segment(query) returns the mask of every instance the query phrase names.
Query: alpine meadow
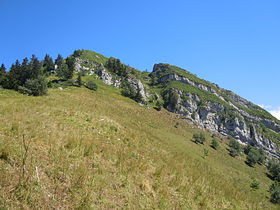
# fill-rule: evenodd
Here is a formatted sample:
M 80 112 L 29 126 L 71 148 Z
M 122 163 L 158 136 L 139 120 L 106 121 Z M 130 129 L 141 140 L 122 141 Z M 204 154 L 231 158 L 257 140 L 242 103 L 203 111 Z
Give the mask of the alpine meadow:
M 165 209 L 279 209 L 280 197 L 280 168 L 279 157 L 280 135 L 280 121 L 259 106 L 218 85 L 200 78 L 188 71 L 176 66 L 163 63 L 155 64 L 151 72 L 138 70 L 113 57 L 106 57 L 93 51 L 80 49 L 75 51 L 65 59 L 61 54 L 54 59 L 47 54 L 42 61 L 34 55 L 21 61 L 16 60 L 9 70 L 2 64 L 0 71 L 0 209 Z

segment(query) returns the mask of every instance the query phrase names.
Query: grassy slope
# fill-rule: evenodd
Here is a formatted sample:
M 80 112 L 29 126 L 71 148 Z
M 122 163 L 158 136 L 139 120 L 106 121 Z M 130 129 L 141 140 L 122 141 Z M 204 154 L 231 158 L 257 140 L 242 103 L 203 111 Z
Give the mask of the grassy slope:
M 42 97 L 28 97 L 12 91 L 0 90 L 0 205 L 10 208 L 41 208 L 45 209 L 56 208 L 97 208 L 106 209 L 110 208 L 147 209 L 157 208 L 166 209 L 270 209 L 277 208 L 269 202 L 267 189 L 271 182 L 265 175 L 265 168 L 258 166 L 254 169 L 246 166 L 243 159 L 239 160 L 230 157 L 226 149 L 226 143 L 222 141 L 222 148 L 217 152 L 209 147 L 210 138 L 206 132 L 208 142 L 204 146 L 193 143 L 191 139 L 193 133 L 198 132 L 175 115 L 164 111 L 157 111 L 140 106 L 131 100 L 121 96 L 118 90 L 100 83 L 98 92 L 92 92 L 83 88 L 70 88 L 62 91 L 51 89 L 48 96 Z M 251 176 L 260 181 L 260 189 L 256 191 L 250 191 Z M 23 133 L 28 146 L 27 158 L 24 162 Z M 203 158 L 203 148 L 209 150 L 208 156 Z

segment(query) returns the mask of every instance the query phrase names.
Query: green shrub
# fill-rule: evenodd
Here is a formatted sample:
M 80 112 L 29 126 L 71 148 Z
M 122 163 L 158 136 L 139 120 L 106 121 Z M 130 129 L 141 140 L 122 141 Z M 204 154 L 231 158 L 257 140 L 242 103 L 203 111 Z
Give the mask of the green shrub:
M 270 187 L 270 191 L 269 189 L 271 196 L 271 201 L 274 203 L 280 204 L 280 183 L 277 181 L 275 181 Z
M 112 57 L 110 57 L 105 64 L 105 67 L 111 72 L 121 77 L 127 77 L 128 73 L 128 69 L 125 65 L 120 62 L 120 60 Z
M 269 171 L 271 178 L 277 181 L 280 181 L 280 165 L 279 161 L 275 160 L 270 160 L 268 163 L 267 167 Z
M 263 148 L 257 148 L 249 144 L 244 148 L 244 152 L 247 156 L 247 161 L 246 159 L 247 164 L 253 167 L 256 163 L 263 164 L 266 158 L 266 153 Z
M 253 177 L 250 187 L 254 190 L 255 190 L 259 189 L 260 183 L 254 178 Z
M 241 151 L 241 146 L 236 140 L 232 139 L 231 139 L 229 143 L 229 152 L 232 157 L 236 157 L 236 156 L 240 155 Z
M 79 85 L 79 87 L 83 85 L 82 78 L 81 79 L 81 74 L 78 74 L 78 75 L 76 82 L 78 87 Z
M 248 154 L 249 153 L 252 148 L 253 150 L 253 146 L 249 144 L 244 147 L 244 152 L 247 156 Z
M 155 110 L 160 111 L 161 110 L 163 106 L 163 102 L 161 101 L 157 101 L 154 107 L 154 109 L 157 109 Z
M 197 133 L 193 135 L 193 138 L 195 142 L 196 143 L 205 144 L 203 143 L 207 140 L 206 139 L 203 133 Z
M 57 76 L 63 80 L 68 80 L 72 78 L 73 76 L 73 70 L 71 68 L 70 69 L 66 63 L 62 63 L 58 68 L 56 71 L 57 72 Z
M 259 150 L 257 150 L 253 148 L 253 149 L 250 150 L 247 156 L 247 160 L 246 161 L 248 165 L 252 167 L 257 163 L 258 163 L 258 162 L 260 158 L 260 153 L 257 151 Z
M 98 87 L 96 83 L 93 81 L 91 80 L 85 83 L 85 87 L 91 90 L 92 90 L 96 91 Z
M 169 99 L 169 104 L 172 110 L 176 109 L 179 99 L 179 96 L 177 92 L 175 91 L 171 91 L 170 95 L 168 96 L 170 96 Z
M 144 103 L 145 105 L 145 102 L 141 94 L 140 95 L 140 90 L 135 90 L 135 89 L 128 81 L 124 81 L 126 82 L 123 82 L 121 87 L 122 89 L 121 93 L 122 95 L 130 98 L 134 100 L 139 103 Z
M 267 155 L 263 148 L 259 148 L 258 150 L 259 154 L 258 164 L 259 162 L 259 164 L 263 164 L 267 158 Z
M 46 95 L 47 93 L 47 82 L 44 76 L 38 76 L 38 78 L 34 79 L 28 79 L 24 85 L 25 86 L 20 86 L 18 87 L 18 91 L 24 94 L 36 96 Z
M 219 145 L 219 143 L 217 139 L 215 138 L 213 138 L 211 142 L 211 147 L 216 150 L 218 149 Z

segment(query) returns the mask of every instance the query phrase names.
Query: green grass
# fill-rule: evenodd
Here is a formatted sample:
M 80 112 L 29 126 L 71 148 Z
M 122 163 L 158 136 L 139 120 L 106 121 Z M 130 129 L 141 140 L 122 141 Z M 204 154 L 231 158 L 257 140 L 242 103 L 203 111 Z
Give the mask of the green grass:
M 191 73 L 179 67 L 168 64 L 163 64 L 166 65 L 168 68 L 165 70 L 167 71 L 161 72 L 162 73 L 158 76 L 160 77 L 171 74 L 176 74 L 187 78 L 194 82 L 205 85 L 206 86 L 210 87 L 215 90 L 217 91 L 217 87 L 214 84 L 202 79 Z
M 207 141 L 205 145 L 197 145 L 192 140 L 192 135 L 199 131 L 175 115 L 166 111 L 158 111 L 140 106 L 133 101 L 120 95 L 120 90 L 100 83 L 99 88 L 96 92 L 88 90 L 84 88 L 50 89 L 48 96 L 40 97 L 30 97 L 19 94 L 13 91 L 0 90 L 0 152 L 5 155 L 0 160 L 0 204 L 8 209 L 30 208 L 55 209 L 59 208 L 102 209 L 118 208 L 131 209 L 271 209 L 278 208 L 269 202 L 267 191 L 271 182 L 267 177 L 265 168 L 261 166 L 254 168 L 249 167 L 244 163 L 245 157 L 237 159 L 230 157 L 227 150 L 227 140 L 219 139 L 221 148 L 217 151 L 210 148 L 210 134 L 206 133 Z M 257 179 L 260 183 L 260 190 L 252 191 L 250 187 L 252 177 Z M 204 157 L 204 148 L 209 151 L 208 157 Z M 28 150 L 24 148 L 23 134 Z
M 88 50 L 82 50 L 82 54 L 78 57 L 80 58 L 91 62 L 101 63 L 104 65 L 108 59 L 108 58 L 98 53 Z M 125 64 L 125 65 L 129 70 L 129 76 L 132 78 L 139 79 L 143 82 L 144 82 L 144 78 L 146 78 L 148 73 L 147 72 L 143 72 L 139 70 L 129 66 Z M 82 64 L 86 67 L 92 68 L 90 64 Z
M 108 58 L 98 53 L 88 50 L 82 50 L 82 54 L 83 55 L 79 56 L 82 60 L 83 59 L 96 62 L 99 63 L 105 64 L 105 63 L 108 59 Z
M 194 82 L 205 85 L 205 86 L 210 87 L 222 96 L 225 100 L 229 101 L 239 108 L 247 112 L 252 115 L 263 118 L 272 120 L 280 124 L 280 121 L 278 120 L 265 110 L 257 106 L 253 106 L 247 107 L 242 106 L 229 97 L 228 94 L 231 94 L 230 91 L 217 88 L 215 84 L 202 79 L 191 73 L 179 67 L 168 64 L 163 64 L 168 67 L 166 70 L 161 72 L 159 76 L 160 77 L 170 74 L 176 74 L 187 78 Z M 92 51 L 88 50 L 83 50 L 80 58 L 99 63 L 105 64 L 108 58 L 102 55 Z M 228 104 L 223 101 L 213 94 L 209 92 L 204 91 L 202 95 L 203 90 L 196 88 L 188 88 L 194 92 L 199 92 L 204 98 L 211 99 L 210 101 L 217 102 L 227 106 L 227 108 L 230 108 Z M 149 82 L 145 81 L 148 76 L 148 72 L 143 72 L 136 69 L 130 67 L 130 77 L 134 78 L 139 79 L 145 84 L 146 84 L 148 88 Z M 177 88 L 180 85 L 176 84 Z

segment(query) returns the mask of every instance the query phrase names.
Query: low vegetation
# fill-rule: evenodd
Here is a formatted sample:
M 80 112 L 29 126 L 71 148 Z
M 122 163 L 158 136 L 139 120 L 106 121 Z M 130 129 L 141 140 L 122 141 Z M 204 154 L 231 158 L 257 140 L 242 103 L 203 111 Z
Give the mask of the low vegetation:
M 236 140 L 232 139 L 229 141 L 229 154 L 233 157 L 239 156 L 242 150 L 242 148 L 240 144 L 240 142 L 239 144 Z
M 196 143 L 205 144 L 203 143 L 207 140 L 206 139 L 203 133 L 197 133 L 193 135 L 194 142 Z
M 38 97 L 28 97 L 9 90 L 0 90 L 0 113 L 2 121 L 0 123 L 0 194 L 1 202 L 0 206 L 13 209 L 24 208 L 92 208 L 121 208 L 125 206 L 130 209 L 147 209 L 151 208 L 164 209 L 178 208 L 201 209 L 213 209 L 217 208 L 232 209 L 277 209 L 267 200 L 269 185 L 273 182 L 265 176 L 265 168 L 261 166 L 253 168 L 246 166 L 243 160 L 232 158 L 227 154 L 227 139 L 222 140 L 218 151 L 209 149 L 211 140 L 207 141 L 202 144 L 193 144 L 193 135 L 201 132 L 188 125 L 176 116 L 164 110 L 158 111 L 140 106 L 131 100 L 121 96 L 120 90 L 98 83 L 99 88 L 95 92 L 82 88 L 68 87 L 62 91 L 58 89 L 50 89 L 48 96 Z M 251 176 L 257 177 L 261 187 L 255 191 L 251 191 Z M 203 132 L 205 139 L 212 139 L 207 132 Z
M 249 145 L 244 148 L 235 140 L 213 135 L 186 123 L 184 119 L 163 109 L 168 104 L 175 107 L 179 99 L 175 88 L 182 84 L 170 83 L 165 86 L 164 92 L 157 91 L 155 83 L 154 89 L 158 94 L 156 100 L 152 100 L 153 106 L 140 106 L 136 102 L 146 105 L 138 90 L 132 88 L 130 83 L 122 82 L 122 90 L 106 85 L 92 75 L 74 74 L 74 59 L 81 58 L 102 64 L 113 74 L 124 78 L 128 76 L 140 78 L 147 76 L 113 58 L 108 59 L 99 54 L 83 50 L 77 50 L 65 60 L 60 54 L 54 61 L 48 54 L 41 62 L 34 55 L 30 60 L 24 59 L 22 63 L 16 61 L 8 72 L 3 64 L 0 68 L 0 86 L 6 89 L 0 88 L 0 168 L 0 209 L 27 209 L 31 208 L 54 209 L 110 209 L 114 208 L 141 209 L 277 209 L 280 198 L 279 182 L 280 178 L 280 163 L 274 159 L 269 161 L 265 168 L 266 153 L 261 149 Z M 197 89 L 195 93 L 200 95 L 202 102 L 219 100 Z M 203 84 L 215 89 L 215 85 L 203 80 L 199 80 Z M 186 72 L 194 81 L 198 81 L 196 76 Z M 174 68 L 174 72 L 178 73 L 182 70 Z M 163 101 L 159 96 L 163 93 Z M 193 90 L 188 86 L 188 91 Z
M 219 144 L 218 140 L 215 138 L 213 138 L 211 142 L 211 147 L 216 150 L 218 149 L 220 145 Z

